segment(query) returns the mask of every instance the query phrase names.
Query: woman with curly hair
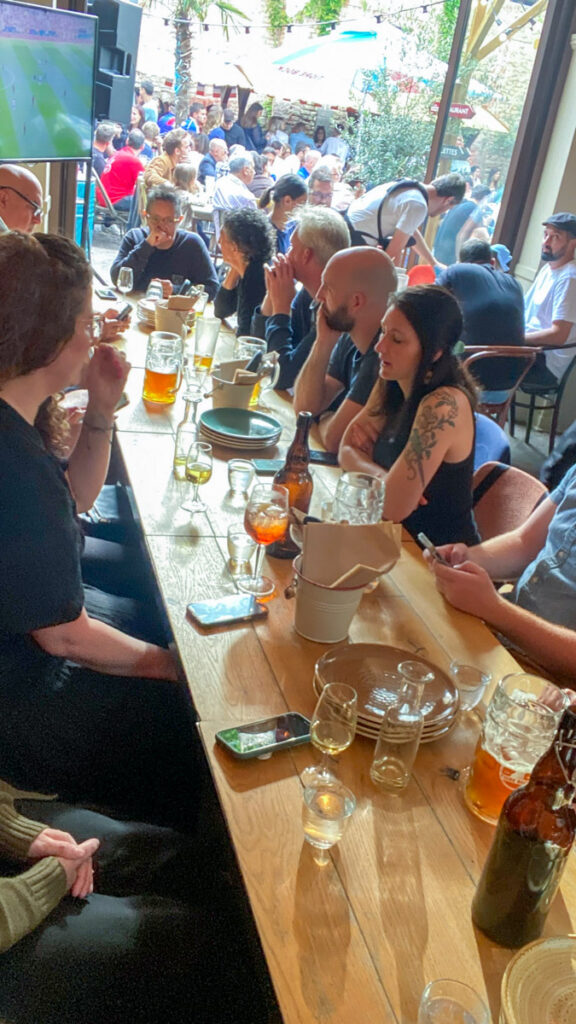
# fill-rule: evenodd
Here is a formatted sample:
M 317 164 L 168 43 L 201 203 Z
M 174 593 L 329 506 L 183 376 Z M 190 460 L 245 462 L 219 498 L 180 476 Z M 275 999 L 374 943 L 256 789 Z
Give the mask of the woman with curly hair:
M 458 541 L 472 545 L 479 541 L 472 510 L 472 480 L 474 459 L 476 395 L 474 385 L 453 350 L 461 335 L 462 319 L 458 304 L 448 291 L 435 285 L 409 288 L 393 295 L 382 322 L 382 333 L 375 347 L 380 361 L 379 377 L 366 406 L 349 425 L 342 439 L 338 460 L 343 469 L 365 472 L 387 480 L 383 512 L 384 518 L 402 523 L 415 538 L 421 530 L 437 545 Z
M 262 301 L 266 290 L 263 265 L 270 260 L 275 251 L 274 229 L 265 213 L 249 206 L 227 212 L 222 222 L 219 242 L 224 260 L 229 268 L 225 278 L 216 295 L 214 306 L 215 316 L 223 319 L 237 313 L 237 336 L 249 335 L 252 317 L 255 309 Z
M 195 800 L 194 737 L 188 721 L 189 709 L 186 689 L 177 684 L 177 668 L 171 653 L 163 647 L 130 636 L 88 614 L 80 568 L 82 536 L 74 513 L 91 508 L 107 473 L 115 410 L 130 368 L 122 354 L 109 345 L 98 345 L 91 359 L 93 324 L 90 267 L 81 249 L 65 238 L 40 234 L 29 236 L 13 232 L 0 237 L 0 275 L 11 282 L 0 306 L 0 466 L 5 483 L 0 498 L 0 624 L 0 775 L 19 788 L 56 792 L 69 801 L 85 800 L 149 819 L 184 823 Z M 59 427 L 54 417 L 54 395 L 77 383 L 81 375 L 90 397 L 80 435 L 66 467 L 53 453 Z

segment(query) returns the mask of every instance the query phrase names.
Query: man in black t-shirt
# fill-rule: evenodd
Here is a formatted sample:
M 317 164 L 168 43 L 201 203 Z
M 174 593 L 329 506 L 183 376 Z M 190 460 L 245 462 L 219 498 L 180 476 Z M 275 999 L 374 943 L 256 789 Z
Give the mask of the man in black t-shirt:
M 396 275 L 390 258 L 380 249 L 366 246 L 345 249 L 331 257 L 322 273 L 322 283 L 316 295 L 320 302 L 316 323 L 316 337 L 308 357 L 295 383 L 294 404 L 296 413 L 307 409 L 318 416 L 324 413 L 319 424 L 320 439 L 329 451 L 337 453 L 344 430 L 367 401 L 378 374 L 378 360 L 373 350 L 380 331 L 380 323 L 386 309 L 390 292 L 396 288 Z M 327 411 L 338 398 L 342 399 L 334 412 Z
M 510 275 L 498 269 L 499 264 L 488 243 L 475 239 L 470 239 L 460 249 L 460 262 L 444 270 L 438 280 L 438 284 L 447 288 L 456 298 L 460 306 L 464 322 L 462 340 L 466 345 L 524 345 L 524 299 L 521 287 Z M 474 377 L 486 388 L 503 390 L 513 385 L 518 375 L 519 359 L 482 360 L 474 368 Z

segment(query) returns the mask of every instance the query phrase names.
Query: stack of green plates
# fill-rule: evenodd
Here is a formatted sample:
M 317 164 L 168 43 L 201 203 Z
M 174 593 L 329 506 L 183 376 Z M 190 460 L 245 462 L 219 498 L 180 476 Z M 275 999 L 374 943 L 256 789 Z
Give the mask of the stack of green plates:
M 278 443 L 282 430 L 282 424 L 272 417 L 258 412 L 243 409 L 227 408 L 205 410 L 200 417 L 200 429 L 203 437 L 211 443 L 235 449 L 247 450 L 267 448 Z

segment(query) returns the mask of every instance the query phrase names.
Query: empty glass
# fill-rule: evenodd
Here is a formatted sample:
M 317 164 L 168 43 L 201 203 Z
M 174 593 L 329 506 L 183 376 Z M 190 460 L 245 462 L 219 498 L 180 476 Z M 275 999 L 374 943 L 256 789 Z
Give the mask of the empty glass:
M 460 710 L 472 710 L 479 704 L 492 677 L 490 673 L 484 673 L 476 667 L 453 660 L 450 665 L 450 673 L 460 695 Z
M 332 509 L 332 516 L 335 521 L 366 525 L 381 522 L 385 492 L 385 480 L 364 473 L 354 472 L 343 472 L 338 482 Z
M 418 1017 L 418 1024 L 490 1024 L 490 1016 L 487 1007 L 476 991 L 466 984 L 450 979 L 439 979 L 429 983 L 424 990 L 421 1000 Z
M 251 559 L 256 549 L 256 542 L 245 531 L 243 524 L 233 524 L 229 526 L 227 533 L 227 545 L 229 557 L 228 565 L 231 575 L 236 576 L 249 575 L 251 572 Z
M 254 465 L 249 461 L 240 459 L 231 459 L 228 464 L 228 479 L 230 490 L 235 495 L 247 495 L 255 475 Z
M 116 288 L 122 293 L 126 295 L 133 290 L 133 271 L 131 267 L 121 267 L 119 271 Z
M 348 819 L 356 808 L 356 800 L 353 793 L 337 779 L 333 778 L 327 781 L 319 781 L 305 787 L 303 794 L 302 821 L 306 840 L 317 850 L 314 859 L 318 865 L 323 866 L 329 863 L 328 850 L 341 840 Z

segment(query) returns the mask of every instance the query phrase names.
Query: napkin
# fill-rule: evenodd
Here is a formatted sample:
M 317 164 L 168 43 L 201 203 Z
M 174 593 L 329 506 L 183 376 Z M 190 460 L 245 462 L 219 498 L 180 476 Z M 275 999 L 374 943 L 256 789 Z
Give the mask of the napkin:
M 177 311 L 188 312 L 193 309 L 198 297 L 199 291 L 195 294 L 183 296 L 177 295 L 171 295 L 168 300 L 165 300 L 166 304 L 166 308 Z
M 307 522 L 303 527 L 302 574 L 308 579 L 332 588 L 366 586 L 381 575 L 391 570 L 398 560 L 401 550 L 401 525 L 387 522 L 365 525 L 354 525 L 339 523 Z

